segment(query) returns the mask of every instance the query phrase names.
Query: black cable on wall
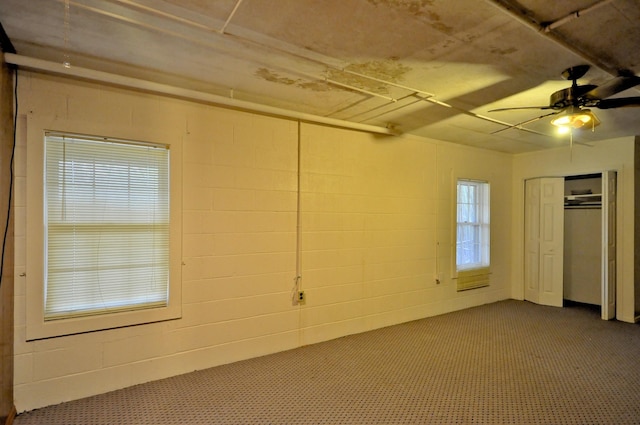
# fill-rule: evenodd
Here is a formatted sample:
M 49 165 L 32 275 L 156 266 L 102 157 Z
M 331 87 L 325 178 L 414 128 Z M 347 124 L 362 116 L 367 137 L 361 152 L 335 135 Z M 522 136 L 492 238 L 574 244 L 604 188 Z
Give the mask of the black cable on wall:
M 13 188 L 14 174 L 14 161 L 16 145 L 17 122 L 18 112 L 18 71 L 16 67 L 14 74 L 14 108 L 13 131 L 13 142 L 11 152 L 11 156 L 9 164 L 10 174 L 8 196 L 7 217 L 3 236 L 2 253 L 0 260 L 0 289 L 2 285 L 5 259 L 5 253 L 6 243 L 9 231 Z

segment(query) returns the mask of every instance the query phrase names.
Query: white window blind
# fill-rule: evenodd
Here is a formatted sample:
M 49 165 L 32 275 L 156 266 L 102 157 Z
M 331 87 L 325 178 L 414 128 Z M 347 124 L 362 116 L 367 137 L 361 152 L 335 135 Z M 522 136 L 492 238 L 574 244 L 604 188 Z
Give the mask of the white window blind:
M 46 133 L 45 138 L 45 217 L 46 237 L 45 298 L 44 315 L 47 320 L 166 306 L 168 301 L 169 275 L 169 150 L 163 146 L 81 136 Z
M 465 290 L 489 285 L 490 245 L 489 186 L 487 182 L 468 180 L 458 180 L 457 189 L 457 220 L 456 253 L 456 266 L 458 273 L 458 290 Z

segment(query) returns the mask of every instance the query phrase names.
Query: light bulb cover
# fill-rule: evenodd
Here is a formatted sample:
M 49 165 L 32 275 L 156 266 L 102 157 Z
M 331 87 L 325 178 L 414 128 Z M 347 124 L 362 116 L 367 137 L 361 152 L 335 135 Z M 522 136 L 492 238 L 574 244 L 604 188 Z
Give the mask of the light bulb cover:
M 575 129 L 579 129 L 587 126 L 593 129 L 596 126 L 600 124 L 600 122 L 595 115 L 588 109 L 582 109 L 575 107 L 569 109 L 562 115 L 551 120 L 551 124 L 560 127 L 569 127 Z

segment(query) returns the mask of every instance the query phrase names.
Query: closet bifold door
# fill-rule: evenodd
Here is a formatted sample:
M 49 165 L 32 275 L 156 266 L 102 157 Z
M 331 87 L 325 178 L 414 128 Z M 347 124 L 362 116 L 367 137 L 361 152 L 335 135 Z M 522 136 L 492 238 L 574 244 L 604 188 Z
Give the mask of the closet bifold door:
M 605 171 L 602 175 L 602 281 L 602 301 L 601 316 L 603 320 L 608 320 L 616 318 L 616 219 L 617 177 L 615 171 Z
M 524 266 L 525 294 L 525 299 L 539 304 L 562 307 L 563 303 L 563 255 L 564 233 L 564 178 L 547 177 L 525 180 L 525 262 Z

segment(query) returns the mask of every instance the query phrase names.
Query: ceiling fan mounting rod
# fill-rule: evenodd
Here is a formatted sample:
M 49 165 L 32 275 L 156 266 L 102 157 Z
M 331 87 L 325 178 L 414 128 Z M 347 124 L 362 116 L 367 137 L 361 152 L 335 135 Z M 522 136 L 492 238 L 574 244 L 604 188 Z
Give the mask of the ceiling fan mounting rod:
M 559 27 L 564 24 L 580 17 L 601 7 L 607 4 L 612 2 L 614 0 L 603 0 L 584 9 L 575 11 L 564 17 L 550 23 L 546 24 L 542 26 L 542 29 L 546 34 L 554 29 Z

